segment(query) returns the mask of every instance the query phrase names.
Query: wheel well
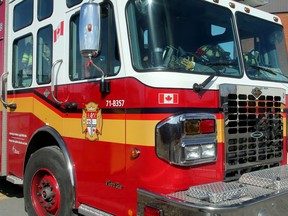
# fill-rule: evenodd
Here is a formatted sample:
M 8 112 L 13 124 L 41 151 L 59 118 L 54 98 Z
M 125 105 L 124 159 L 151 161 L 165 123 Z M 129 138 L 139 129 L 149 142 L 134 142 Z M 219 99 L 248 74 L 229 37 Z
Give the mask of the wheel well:
M 45 131 L 40 131 L 36 134 L 35 134 L 29 143 L 29 146 L 28 146 L 25 158 L 24 168 L 24 172 L 25 172 L 26 166 L 31 155 L 38 150 L 44 147 L 51 146 L 56 146 L 60 147 L 57 141 L 56 140 L 49 132 Z
M 75 181 L 74 170 L 72 164 L 71 158 L 68 151 L 64 141 L 61 136 L 56 130 L 49 126 L 45 126 L 43 127 L 38 129 L 33 135 L 29 143 L 26 153 L 23 172 L 23 176 L 24 176 L 26 167 L 29 160 L 32 154 L 38 150 L 45 147 L 51 146 L 55 146 L 59 147 L 59 148 L 63 154 L 66 162 L 69 175 L 73 189 L 73 194 L 74 206 L 75 208 L 75 199 L 76 195 L 75 188 Z

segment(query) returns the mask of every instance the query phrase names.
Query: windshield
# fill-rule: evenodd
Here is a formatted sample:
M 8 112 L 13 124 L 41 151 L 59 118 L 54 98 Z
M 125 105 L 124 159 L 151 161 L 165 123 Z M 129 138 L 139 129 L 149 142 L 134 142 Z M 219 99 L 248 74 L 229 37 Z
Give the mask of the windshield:
M 283 31 L 283 27 L 277 24 L 276 24 L 250 16 L 246 14 L 238 12 L 236 15 L 238 28 L 244 60 L 246 72 L 250 78 L 255 79 L 278 81 L 282 81 L 287 82 L 288 69 L 286 49 Z
M 204 1 L 181 0 L 181 4 L 178 0 L 132 0 L 128 3 L 127 10 L 128 23 L 133 65 L 137 71 L 143 71 L 160 70 L 191 73 L 212 74 L 223 76 L 227 76 L 238 77 L 242 76 L 239 56 L 243 56 L 243 60 L 247 74 L 251 79 L 255 79 L 275 81 L 288 81 L 286 77 L 288 68 L 285 42 L 283 35 L 283 29 L 281 25 L 269 22 L 250 15 L 238 12 L 236 14 L 237 27 L 240 35 L 240 43 L 243 53 L 240 53 L 239 46 L 236 42 L 235 29 L 233 22 L 233 14 L 229 9 Z
M 232 14 L 230 10 L 204 1 L 178 0 L 131 0 L 128 5 L 127 10 L 133 64 L 135 69 L 139 71 L 158 70 L 211 74 L 215 73 L 227 76 L 241 76 L 240 70 L 233 27 Z

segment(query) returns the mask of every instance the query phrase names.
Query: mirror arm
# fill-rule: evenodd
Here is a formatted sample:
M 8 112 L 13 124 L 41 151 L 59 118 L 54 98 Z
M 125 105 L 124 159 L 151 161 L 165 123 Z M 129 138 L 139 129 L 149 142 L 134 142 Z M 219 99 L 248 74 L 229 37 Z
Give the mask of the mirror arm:
M 110 93 L 110 82 L 106 80 L 105 79 L 105 74 L 103 70 L 94 63 L 90 55 L 89 57 L 89 65 L 91 65 L 97 69 L 95 70 L 99 70 L 97 71 L 101 72 L 102 76 L 101 74 L 100 87 L 100 92 L 103 93 Z

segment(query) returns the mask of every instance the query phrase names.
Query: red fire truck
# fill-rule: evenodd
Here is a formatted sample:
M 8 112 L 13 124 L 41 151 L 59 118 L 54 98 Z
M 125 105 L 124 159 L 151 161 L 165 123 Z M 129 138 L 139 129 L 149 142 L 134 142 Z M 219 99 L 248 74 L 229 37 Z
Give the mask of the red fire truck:
M 277 16 L 263 12 L 252 6 L 263 4 L 265 0 L 236 1 L 228 0 L 94 0 L 0 0 L 0 96 L 1 102 L 0 175 L 15 184 L 23 185 L 25 206 L 28 215 L 56 215 L 63 216 L 76 214 L 87 215 L 160 215 L 284 215 L 288 210 L 287 128 L 288 67 L 285 43 L 281 21 Z

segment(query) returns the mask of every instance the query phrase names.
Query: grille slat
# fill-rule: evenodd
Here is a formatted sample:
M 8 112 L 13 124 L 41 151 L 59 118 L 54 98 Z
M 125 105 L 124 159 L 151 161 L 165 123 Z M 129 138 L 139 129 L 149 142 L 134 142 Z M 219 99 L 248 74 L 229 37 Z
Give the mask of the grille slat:
M 256 168 L 263 169 L 279 165 L 283 156 L 283 118 L 281 112 L 281 107 L 285 102 L 283 91 L 282 89 L 266 88 L 261 89 L 260 87 L 240 86 L 223 84 L 220 88 L 221 104 L 224 110 L 225 128 L 225 153 L 226 157 L 225 176 L 226 181 L 238 179 L 240 175 Z M 258 97 L 256 97 L 252 94 L 256 92 Z

